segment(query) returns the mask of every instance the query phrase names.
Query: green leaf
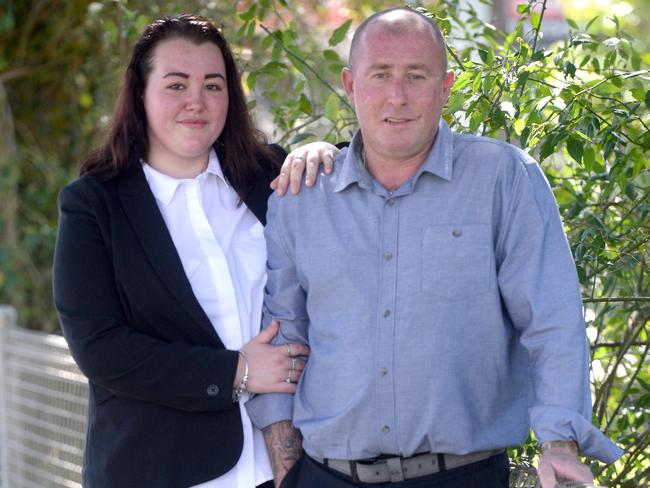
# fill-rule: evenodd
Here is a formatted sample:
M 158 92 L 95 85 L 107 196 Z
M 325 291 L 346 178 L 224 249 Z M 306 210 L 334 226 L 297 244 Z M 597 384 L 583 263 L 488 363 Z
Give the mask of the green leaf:
M 521 4 L 518 4 L 517 7 L 517 13 L 520 15 L 528 14 L 530 10 L 530 8 L 529 4 L 525 3 Z
M 570 155 L 577 163 L 581 164 L 583 155 L 583 143 L 578 139 L 572 136 L 567 143 L 567 149 Z
M 323 57 L 327 60 L 331 62 L 340 62 L 340 57 L 336 51 L 329 49 L 327 49 L 323 51 Z
M 491 64 L 494 60 L 494 55 L 491 49 L 483 50 L 485 49 L 479 49 L 478 52 L 479 55 L 484 64 Z
M 571 19 L 567 18 L 566 21 L 569 26 L 574 29 L 578 30 L 579 28 L 579 27 L 576 22 Z
M 301 93 L 299 100 L 299 104 L 300 110 L 304 113 L 308 115 L 312 114 L 313 109 L 312 105 L 310 101 L 304 94 L 305 93 Z
M 278 78 L 286 75 L 287 67 L 283 64 L 276 61 L 272 61 L 267 63 L 259 69 L 254 72 L 258 75 L 263 75 L 270 76 Z
M 257 76 L 255 72 L 250 72 L 246 78 L 246 82 L 248 87 L 251 92 L 255 89 L 257 78 Z
M 522 135 L 523 130 L 526 128 L 526 121 L 523 119 L 516 119 L 513 125 L 514 130 L 517 135 Z
M 650 109 L 650 91 L 649 89 L 646 93 L 645 98 L 645 103 L 647 108 Z
M 240 14 L 239 17 L 242 21 L 248 22 L 254 19 L 255 17 L 256 12 L 257 8 L 257 3 L 253 2 L 252 6 L 246 11 Z
M 584 148 L 582 156 L 582 162 L 584 167 L 586 171 L 590 172 L 594 170 L 595 162 L 595 151 L 592 146 L 588 145 L 588 146 Z
M 529 137 L 531 130 L 528 126 L 523 129 L 519 139 L 520 143 L 520 146 L 523 148 L 529 147 Z
M 462 72 L 454 82 L 453 87 L 453 91 L 457 92 L 461 90 L 471 82 L 474 75 L 472 71 L 467 70 L 467 71 Z
M 588 22 L 584 30 L 585 32 L 589 30 L 589 29 L 592 25 L 599 17 L 600 16 L 595 16 Z
M 545 159 L 549 156 L 554 153 L 556 148 L 557 142 L 555 137 L 551 136 L 545 140 L 540 149 L 540 161 Z
M 566 74 L 571 77 L 575 77 L 576 72 L 576 68 L 574 64 L 569 61 L 565 61 L 563 69 Z
M 334 46 L 340 43 L 345 37 L 352 23 L 352 19 L 349 19 L 336 29 L 334 31 L 332 35 L 329 40 L 329 45 Z
M 535 30 L 539 30 L 540 26 L 541 16 L 539 12 L 535 11 L 530 17 L 530 21 L 532 26 Z
M 463 109 L 464 102 L 465 96 L 460 92 L 454 92 L 449 98 L 446 108 L 449 113 L 453 113 Z
M 340 100 L 336 93 L 332 93 L 328 98 L 325 104 L 324 109 L 324 116 L 329 120 L 336 123 L 338 116 L 338 112 L 340 104 Z

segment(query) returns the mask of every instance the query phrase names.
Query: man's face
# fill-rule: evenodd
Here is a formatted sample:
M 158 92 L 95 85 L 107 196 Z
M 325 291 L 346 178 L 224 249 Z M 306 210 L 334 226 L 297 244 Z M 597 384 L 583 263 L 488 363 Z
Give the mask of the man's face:
M 363 137 L 365 151 L 368 159 L 390 164 L 426 155 L 432 144 L 436 134 L 442 109 L 446 102 L 454 79 L 453 72 L 445 73 L 442 68 L 441 49 L 437 46 L 430 26 L 420 21 L 414 23 L 413 28 L 391 33 L 381 19 L 368 26 L 356 49 L 352 71 L 344 70 L 342 77 L 344 88 L 355 109 Z

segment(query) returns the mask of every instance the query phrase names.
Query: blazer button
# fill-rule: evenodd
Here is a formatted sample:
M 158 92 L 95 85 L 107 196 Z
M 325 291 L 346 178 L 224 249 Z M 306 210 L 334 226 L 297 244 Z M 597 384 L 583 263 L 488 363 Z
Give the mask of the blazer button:
M 218 386 L 214 384 L 209 384 L 206 390 L 207 395 L 213 397 L 218 395 L 220 390 Z

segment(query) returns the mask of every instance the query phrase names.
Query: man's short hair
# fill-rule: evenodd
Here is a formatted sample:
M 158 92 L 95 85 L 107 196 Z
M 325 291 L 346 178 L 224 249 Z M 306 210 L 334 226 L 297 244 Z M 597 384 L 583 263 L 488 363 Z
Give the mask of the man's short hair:
M 440 28 L 434 19 L 424 15 L 419 11 L 406 7 L 395 7 L 378 12 L 373 14 L 364 20 L 355 31 L 351 42 L 348 65 L 351 70 L 353 70 L 354 60 L 357 49 L 368 27 L 387 14 L 396 11 L 402 11 L 410 13 L 418 17 L 431 27 L 435 42 L 439 48 L 443 73 L 447 73 L 447 63 L 446 44 Z M 398 33 L 408 32 L 409 26 L 405 23 L 400 23 L 387 27 L 391 32 Z

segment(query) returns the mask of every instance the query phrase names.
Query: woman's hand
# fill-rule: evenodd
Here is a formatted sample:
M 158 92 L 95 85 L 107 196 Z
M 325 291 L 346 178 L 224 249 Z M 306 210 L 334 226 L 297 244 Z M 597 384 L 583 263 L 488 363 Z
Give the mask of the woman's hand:
M 291 393 L 295 392 L 297 382 L 304 367 L 305 361 L 297 356 L 307 356 L 310 352 L 308 346 L 301 344 L 287 344 L 275 346 L 269 343 L 279 332 L 279 322 L 275 320 L 254 338 L 242 347 L 241 351 L 244 355 L 248 365 L 249 373 L 247 390 L 252 393 L 268 393 L 272 392 Z M 234 385 L 238 385 L 243 374 L 242 358 L 240 357 Z
M 309 187 L 314 185 L 320 163 L 324 164 L 324 170 L 327 175 L 332 171 L 334 158 L 340 151 L 335 145 L 320 141 L 307 144 L 300 147 L 288 154 L 281 168 L 280 174 L 271 182 L 271 186 L 279 196 L 283 196 L 286 192 L 287 188 L 291 185 L 291 194 L 299 194 L 303 175 L 306 173 L 305 185 Z

